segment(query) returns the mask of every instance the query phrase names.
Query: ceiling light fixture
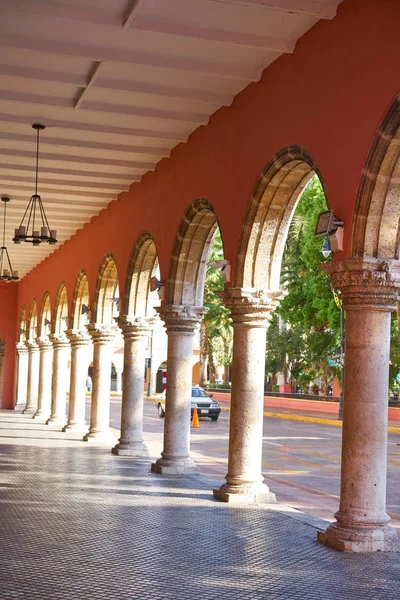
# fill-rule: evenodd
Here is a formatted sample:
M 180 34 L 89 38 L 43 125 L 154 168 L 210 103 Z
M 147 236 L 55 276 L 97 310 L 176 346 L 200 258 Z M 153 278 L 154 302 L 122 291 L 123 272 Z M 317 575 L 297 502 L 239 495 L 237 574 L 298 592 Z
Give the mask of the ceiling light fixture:
M 38 175 L 39 153 L 39 132 L 45 129 L 44 125 L 36 123 L 31 126 L 37 131 L 36 152 L 36 171 L 35 194 L 31 196 L 30 200 L 26 209 L 19 228 L 15 230 L 15 235 L 13 239 L 14 243 L 18 244 L 22 241 L 29 242 L 36 246 L 43 242 L 47 242 L 51 245 L 55 245 L 57 242 L 56 236 L 57 234 L 56 230 L 51 230 L 47 218 L 40 195 L 38 195 Z
M 1 247 L 0 254 L 0 280 L 6 281 L 8 282 L 13 281 L 17 281 L 19 278 L 17 271 L 13 271 L 10 259 L 7 248 L 5 245 L 5 239 L 6 217 L 6 207 L 11 198 L 7 197 L 2 197 L 1 200 L 4 204 L 3 234 L 3 243 Z

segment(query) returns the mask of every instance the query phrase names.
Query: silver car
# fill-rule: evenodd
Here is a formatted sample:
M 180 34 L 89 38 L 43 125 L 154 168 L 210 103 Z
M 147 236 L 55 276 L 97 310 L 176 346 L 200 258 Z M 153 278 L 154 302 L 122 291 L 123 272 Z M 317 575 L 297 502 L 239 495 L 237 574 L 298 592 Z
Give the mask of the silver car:
M 193 417 L 194 408 L 197 407 L 198 415 L 200 417 L 208 417 L 213 421 L 217 421 L 221 410 L 220 404 L 212 398 L 212 395 L 207 393 L 202 387 L 196 385 L 192 386 L 191 399 L 191 416 Z M 165 403 L 166 391 L 165 389 L 158 399 L 157 404 L 158 415 L 162 418 L 165 416 Z

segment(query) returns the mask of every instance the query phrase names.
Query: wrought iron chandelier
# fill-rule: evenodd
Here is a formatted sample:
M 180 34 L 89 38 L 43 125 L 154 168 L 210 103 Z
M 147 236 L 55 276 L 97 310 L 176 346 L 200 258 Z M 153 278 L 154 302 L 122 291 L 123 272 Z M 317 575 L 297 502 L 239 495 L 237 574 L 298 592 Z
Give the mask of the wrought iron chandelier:
M 16 281 L 19 279 L 18 272 L 13 270 L 7 248 L 5 244 L 6 215 L 6 208 L 7 204 L 11 199 L 8 197 L 1 197 L 1 200 L 4 204 L 3 231 L 3 242 L 0 251 L 0 280 L 6 281 L 8 282 L 12 281 Z
M 14 243 L 18 244 L 22 241 L 31 243 L 38 246 L 41 242 L 47 242 L 51 245 L 55 245 L 57 242 L 56 236 L 57 234 L 56 230 L 51 230 L 48 221 L 43 205 L 41 197 L 38 193 L 38 175 L 39 153 L 39 132 L 45 129 L 44 125 L 36 123 L 31 126 L 37 131 L 36 156 L 36 170 L 35 193 L 31 197 L 21 222 L 19 228 L 15 230 L 15 235 L 13 239 Z

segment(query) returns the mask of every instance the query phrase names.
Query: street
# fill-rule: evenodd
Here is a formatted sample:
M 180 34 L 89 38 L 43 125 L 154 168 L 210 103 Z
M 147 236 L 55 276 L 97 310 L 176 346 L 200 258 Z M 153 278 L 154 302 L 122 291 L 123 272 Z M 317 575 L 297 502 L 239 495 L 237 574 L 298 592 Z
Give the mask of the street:
M 264 417 L 263 458 L 263 471 L 265 482 L 276 495 L 279 502 L 289 505 L 311 515 L 329 520 L 334 520 L 334 514 L 339 505 L 341 434 L 341 428 L 320 424 Z M 191 452 L 202 473 L 212 479 L 217 486 L 223 483 L 227 468 L 229 429 L 229 410 L 222 410 L 218 422 L 213 422 L 209 419 L 200 419 L 200 427 L 191 429 Z M 388 466 L 387 509 L 392 519 L 392 525 L 400 529 L 400 502 L 399 498 L 400 480 L 400 436 L 389 433 L 388 450 Z M 163 427 L 164 420 L 159 418 L 154 401 L 144 401 L 144 440 L 152 457 L 157 460 L 162 450 Z M 120 430 L 121 399 L 112 397 L 111 402 L 111 427 Z

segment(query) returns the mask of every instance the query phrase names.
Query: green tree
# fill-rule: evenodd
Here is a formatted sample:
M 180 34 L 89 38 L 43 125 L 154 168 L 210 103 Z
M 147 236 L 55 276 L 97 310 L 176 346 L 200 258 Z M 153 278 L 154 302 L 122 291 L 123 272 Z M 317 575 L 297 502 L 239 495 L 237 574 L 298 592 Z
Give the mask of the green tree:
M 310 378 L 321 377 L 325 394 L 328 382 L 328 372 L 327 361 L 338 353 L 340 334 L 340 311 L 335 302 L 328 277 L 318 266 L 323 260 L 321 253 L 321 239 L 313 236 L 319 212 L 326 210 L 326 203 L 322 187 L 317 177 L 314 177 L 304 190 L 297 207 L 290 228 L 282 262 L 281 283 L 282 287 L 287 293 L 276 311 L 287 325 L 287 330 L 278 330 L 275 343 L 285 348 L 285 359 L 294 383 L 306 369 Z M 269 334 L 267 343 L 271 344 L 271 335 Z
M 207 359 L 210 372 L 210 377 L 211 381 L 215 380 L 215 359 L 220 364 L 227 366 L 231 365 L 232 357 L 232 344 L 233 336 L 230 315 L 230 311 L 225 307 L 219 294 L 224 288 L 224 282 L 222 274 L 220 270 L 207 267 L 205 282 L 204 299 L 204 306 L 209 309 L 202 320 L 200 359 L 201 365 Z M 221 260 L 224 258 L 222 240 L 219 229 L 217 229 L 214 238 L 208 261 Z M 201 369 L 204 374 L 205 369 Z

